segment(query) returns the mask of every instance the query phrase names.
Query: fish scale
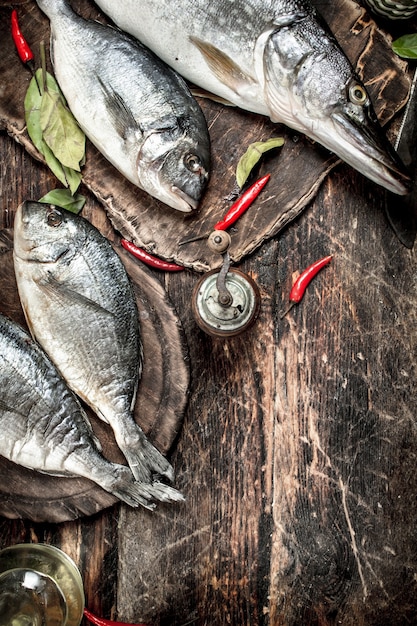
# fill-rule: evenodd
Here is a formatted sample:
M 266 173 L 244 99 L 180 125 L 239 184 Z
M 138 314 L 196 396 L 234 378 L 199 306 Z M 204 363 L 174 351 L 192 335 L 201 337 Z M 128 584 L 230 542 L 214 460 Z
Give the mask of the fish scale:
M 167 0 L 97 0 L 97 4 L 120 28 L 134 36 L 183 76 L 194 84 L 241 108 L 267 116 L 274 122 L 283 123 L 317 141 L 370 179 L 397 194 L 408 194 L 411 177 L 388 141 L 376 118 L 369 96 L 349 61 L 322 18 L 309 0 L 181 0 L 180 6 Z
M 0 454 L 11 461 L 32 470 L 67 478 L 80 477 L 92 480 L 105 490 L 132 506 L 142 505 L 151 509 L 155 507 L 154 499 L 183 499 L 175 490 L 164 492 L 159 485 L 142 484 L 135 481 L 132 473 L 128 467 L 110 462 L 102 456 L 100 444 L 93 432 L 90 422 L 75 395 L 70 391 L 56 368 L 42 350 L 20 326 L 0 313 L 0 426 L 2 434 L 0 441 Z
M 53 206 L 35 202 L 25 202 L 17 209 L 14 230 L 14 261 L 16 278 L 19 294 L 28 325 L 33 335 L 55 364 L 70 388 L 94 410 L 98 416 L 112 427 L 116 441 L 137 480 L 153 489 L 158 488 L 162 499 L 176 499 L 178 492 L 159 482 L 159 476 L 173 479 L 173 470 L 169 462 L 149 441 L 133 417 L 133 409 L 142 368 L 143 355 L 138 312 L 132 286 L 123 264 L 111 245 L 91 223 L 79 216 Z

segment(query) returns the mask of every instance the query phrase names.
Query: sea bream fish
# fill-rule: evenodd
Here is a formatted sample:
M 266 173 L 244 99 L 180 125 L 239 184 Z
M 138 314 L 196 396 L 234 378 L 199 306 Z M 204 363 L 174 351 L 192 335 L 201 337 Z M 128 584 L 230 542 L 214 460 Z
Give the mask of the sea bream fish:
M 182 0 L 181 5 L 165 0 L 96 0 L 96 4 L 122 29 L 136 37 L 191 82 L 244 109 L 267 116 L 274 122 L 283 123 L 317 141 L 372 180 L 395 193 L 404 194 L 408 192 L 409 176 L 378 123 L 367 91 L 324 21 L 308 0 Z
M 169 462 L 149 441 L 133 416 L 138 385 L 142 370 L 143 354 L 138 311 L 132 285 L 122 262 L 107 239 L 89 222 L 82 217 L 51 205 L 27 201 L 17 208 L 14 226 L 14 266 L 19 295 L 30 331 L 54 363 L 71 389 L 95 411 L 98 416 L 112 427 L 116 441 L 137 480 L 159 489 L 162 497 L 165 490 L 168 499 L 179 496 L 178 492 L 158 480 L 161 475 L 173 480 L 173 470 Z
M 210 142 L 206 121 L 201 109 L 182 78 L 140 43 L 117 29 L 92 21 L 86 21 L 75 13 L 66 0 L 37 0 L 38 5 L 51 21 L 51 55 L 55 76 L 73 114 L 86 135 L 104 156 L 130 181 L 170 207 L 186 213 L 196 209 L 206 187 L 210 168 Z
M 148 508 L 154 508 L 153 499 L 160 499 L 160 488 L 136 482 L 130 469 L 126 466 L 110 462 L 101 453 L 101 448 L 85 412 L 76 396 L 71 392 L 56 368 L 45 353 L 23 328 L 0 313 L 0 454 L 16 464 L 51 475 L 88 478 L 110 493 L 132 506 L 143 505 Z

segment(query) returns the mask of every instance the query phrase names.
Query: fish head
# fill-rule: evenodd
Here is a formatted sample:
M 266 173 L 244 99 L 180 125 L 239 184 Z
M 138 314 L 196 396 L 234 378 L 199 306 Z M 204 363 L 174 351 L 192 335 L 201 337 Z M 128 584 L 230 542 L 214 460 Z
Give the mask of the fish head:
M 156 132 L 154 131 L 149 134 L 142 146 L 137 159 L 137 173 L 141 187 L 170 207 L 183 212 L 191 212 L 197 208 L 208 183 L 210 166 L 210 146 L 207 134 L 192 134 L 177 125 L 175 127 Z
M 76 251 L 85 239 L 79 226 L 80 218 L 69 212 L 54 205 L 32 201 L 25 201 L 17 208 L 14 224 L 14 255 L 25 261 L 45 263 L 54 263 Z
M 269 52 L 266 59 L 266 71 L 269 79 L 266 84 L 267 95 L 272 119 L 283 122 L 305 134 L 331 151 L 371 180 L 397 194 L 404 195 L 409 192 L 410 175 L 388 140 L 376 116 L 367 90 L 342 51 L 333 39 L 321 39 L 322 47 L 289 46 L 287 41 L 284 55 L 283 33 L 277 33 L 268 42 Z M 286 107 L 283 106 L 282 87 L 283 83 L 287 89 Z M 306 26 L 306 37 L 309 31 Z
M 411 182 L 410 175 L 403 163 L 388 140 L 378 121 L 369 96 L 364 86 L 356 76 L 352 76 L 340 91 L 340 97 L 319 133 L 319 141 L 349 164 L 373 181 L 395 194 L 404 195 L 409 192 Z

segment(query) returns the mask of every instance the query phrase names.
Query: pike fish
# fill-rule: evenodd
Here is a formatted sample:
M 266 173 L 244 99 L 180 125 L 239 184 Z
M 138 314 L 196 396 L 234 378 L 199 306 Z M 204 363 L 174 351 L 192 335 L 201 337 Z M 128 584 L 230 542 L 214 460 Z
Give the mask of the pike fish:
M 174 500 L 182 497 L 177 491 L 158 480 L 161 475 L 173 480 L 173 470 L 167 459 L 151 444 L 133 417 L 139 379 L 142 371 L 143 355 L 138 312 L 132 285 L 121 260 L 105 237 L 87 219 L 51 205 L 28 201 L 21 204 L 16 213 L 14 228 L 14 264 L 18 291 L 29 329 L 34 337 L 52 360 L 71 389 L 95 411 L 98 416 L 112 427 L 117 444 L 125 456 L 136 480 L 157 491 L 160 499 Z
M 93 432 L 87 416 L 76 396 L 71 392 L 56 368 L 45 353 L 23 328 L 0 313 L 0 454 L 16 464 L 51 475 L 88 478 L 110 493 L 132 506 L 142 505 L 153 508 L 152 500 L 159 495 L 159 488 L 136 482 L 129 467 L 110 462 L 102 456 L 100 444 Z
M 73 12 L 67 0 L 37 0 L 39 7 L 51 21 L 51 55 L 55 76 L 73 114 L 86 135 L 104 156 L 130 181 L 170 207 L 186 213 L 196 209 L 208 181 L 210 165 L 210 145 L 207 124 L 201 109 L 182 78 L 140 43 L 117 29 L 92 21 L 86 21 Z
M 377 120 L 367 91 L 327 26 L 309 0 L 182 0 L 180 4 L 162 0 L 95 0 L 99 7 L 122 29 L 136 37 L 188 80 L 241 108 L 267 116 L 274 122 L 284 124 L 320 143 L 373 181 L 400 195 L 407 194 L 409 175 L 387 139 Z

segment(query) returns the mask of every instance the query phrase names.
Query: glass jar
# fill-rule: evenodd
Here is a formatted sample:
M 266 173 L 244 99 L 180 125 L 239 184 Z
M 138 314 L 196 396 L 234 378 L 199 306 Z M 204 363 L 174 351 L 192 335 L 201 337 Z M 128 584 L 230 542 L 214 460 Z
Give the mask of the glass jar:
M 75 563 L 62 551 L 56 547 L 44 544 L 17 544 L 0 551 L 0 626 L 79 626 L 83 615 L 85 600 L 81 575 Z

